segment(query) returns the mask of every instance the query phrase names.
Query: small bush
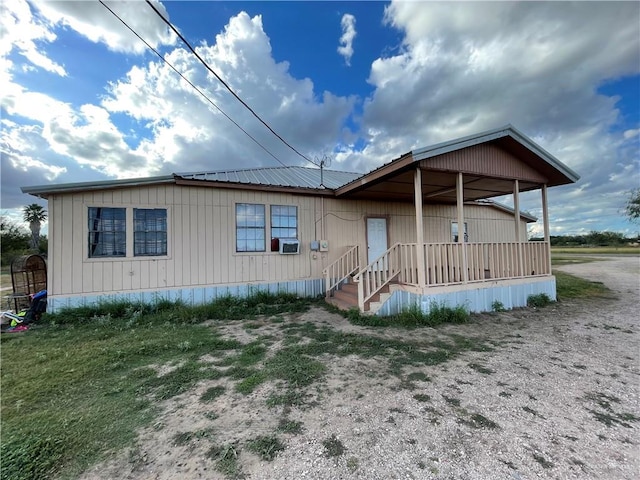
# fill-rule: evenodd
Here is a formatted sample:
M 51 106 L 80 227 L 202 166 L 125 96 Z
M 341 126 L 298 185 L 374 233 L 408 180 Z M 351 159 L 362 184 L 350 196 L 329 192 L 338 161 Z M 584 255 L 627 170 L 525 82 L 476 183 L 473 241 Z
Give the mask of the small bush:
M 325 456 L 330 457 L 337 457 L 343 455 L 346 449 L 340 440 L 333 434 L 332 436 L 324 440 L 322 443 L 325 449 Z
M 494 302 L 493 300 L 491 307 L 493 312 L 505 312 L 506 310 L 503 303 L 497 300 L 495 300 Z
M 527 299 L 527 305 L 530 307 L 541 308 L 553 303 L 550 297 L 545 293 L 539 293 L 541 294 L 529 295 Z

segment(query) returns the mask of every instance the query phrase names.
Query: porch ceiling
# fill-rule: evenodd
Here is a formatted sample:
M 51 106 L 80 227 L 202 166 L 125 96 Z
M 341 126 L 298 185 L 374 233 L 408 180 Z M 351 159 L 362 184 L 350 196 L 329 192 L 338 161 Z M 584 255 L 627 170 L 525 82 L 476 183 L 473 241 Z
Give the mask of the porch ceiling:
M 372 182 L 355 191 L 349 193 L 349 198 L 404 202 L 414 203 L 414 167 L 409 170 L 400 172 L 389 178 L 381 179 L 377 182 Z M 447 172 L 423 169 L 422 176 L 423 203 L 456 203 L 456 186 L 457 172 Z M 463 176 L 464 184 L 464 201 L 480 200 L 513 193 L 513 179 L 485 177 L 467 174 Z M 520 181 L 519 188 L 521 192 L 541 188 L 539 183 Z
M 341 197 L 407 202 L 414 202 L 414 176 L 416 168 L 422 169 L 422 190 L 424 203 L 456 203 L 456 179 L 459 172 L 463 173 L 465 201 L 480 200 L 513 193 L 514 180 L 518 180 L 520 192 L 538 189 L 543 185 L 554 186 L 577 182 L 578 175 L 510 125 L 499 129 L 412 151 L 337 189 L 336 196 Z

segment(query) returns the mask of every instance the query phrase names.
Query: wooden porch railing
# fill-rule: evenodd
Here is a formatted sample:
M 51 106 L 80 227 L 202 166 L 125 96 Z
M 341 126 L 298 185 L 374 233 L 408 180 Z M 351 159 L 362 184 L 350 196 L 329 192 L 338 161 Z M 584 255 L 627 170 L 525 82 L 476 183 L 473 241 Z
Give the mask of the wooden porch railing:
M 395 244 L 367 266 L 362 269 L 354 276 L 354 280 L 358 285 L 358 301 L 360 310 L 364 312 L 365 304 L 386 285 L 402 273 L 402 253 L 407 244 Z
M 511 242 L 507 243 L 433 243 L 424 245 L 424 252 L 426 277 L 426 286 L 445 285 L 501 279 L 507 279 L 550 274 L 548 264 L 549 246 L 547 242 Z M 417 263 L 413 262 L 411 267 L 405 265 L 403 270 L 409 272 L 402 281 L 407 284 L 418 285 L 417 276 Z M 406 258 L 416 258 L 414 253 Z M 463 266 L 466 262 L 466 278 Z
M 439 286 L 549 275 L 551 274 L 548 260 L 550 251 L 548 242 L 510 242 L 508 243 L 432 243 L 422 245 L 424 257 L 425 286 Z M 360 270 L 352 279 L 358 284 L 358 301 L 360 310 L 364 312 L 365 304 L 385 286 L 394 280 L 402 284 L 420 286 L 420 282 L 417 256 L 417 243 L 397 243 L 368 265 Z M 346 254 L 324 270 L 326 281 L 327 296 L 348 276 L 357 270 L 358 246 L 351 248 Z
M 340 283 L 359 269 L 359 246 L 348 247 L 348 251 L 324 269 L 323 272 L 325 279 L 325 294 L 327 298 L 330 297 L 333 290 L 337 288 Z

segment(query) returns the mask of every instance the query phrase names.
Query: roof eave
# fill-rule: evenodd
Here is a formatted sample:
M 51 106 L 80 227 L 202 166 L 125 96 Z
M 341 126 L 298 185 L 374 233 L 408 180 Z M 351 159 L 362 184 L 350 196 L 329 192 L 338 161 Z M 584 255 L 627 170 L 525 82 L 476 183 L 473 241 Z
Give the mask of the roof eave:
M 175 179 L 174 175 L 161 176 L 131 179 L 113 180 L 90 182 L 80 182 L 60 184 L 30 186 L 20 187 L 23 193 L 32 195 L 46 199 L 50 195 L 60 193 L 69 193 L 120 188 L 159 184 L 175 183 Z

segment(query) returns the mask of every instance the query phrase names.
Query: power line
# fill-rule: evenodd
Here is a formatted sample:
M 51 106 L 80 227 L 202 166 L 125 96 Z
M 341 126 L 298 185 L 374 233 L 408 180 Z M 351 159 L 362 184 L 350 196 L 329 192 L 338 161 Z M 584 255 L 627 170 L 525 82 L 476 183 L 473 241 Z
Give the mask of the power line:
M 219 107 L 203 92 L 179 71 L 154 48 L 131 27 L 116 13 L 107 5 L 101 0 L 98 1 L 124 25 L 151 50 L 171 68 L 175 72 L 201 95 L 206 100 L 229 120 L 254 142 L 279 163 L 285 167 L 289 167 L 278 158 L 234 120 Z
M 316 166 L 318 165 L 301 153 L 276 132 L 243 100 L 234 92 L 231 88 L 200 56 L 191 45 L 177 29 L 173 25 L 173 24 L 162 15 L 151 2 L 150 0 L 146 0 L 146 2 L 154 11 L 171 29 L 182 41 L 188 48 L 205 67 L 209 71 L 216 77 L 231 94 L 246 108 L 274 135 L 289 148 L 302 158 Z

